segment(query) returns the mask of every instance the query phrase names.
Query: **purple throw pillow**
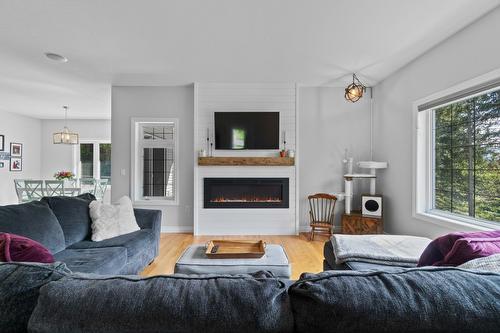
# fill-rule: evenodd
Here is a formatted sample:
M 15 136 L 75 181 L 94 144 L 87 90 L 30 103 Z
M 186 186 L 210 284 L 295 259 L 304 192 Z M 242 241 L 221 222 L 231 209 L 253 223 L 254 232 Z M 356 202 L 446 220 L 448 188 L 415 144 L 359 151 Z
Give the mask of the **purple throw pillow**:
M 0 233 L 0 261 L 11 262 L 27 262 L 50 263 L 54 262 L 53 256 L 48 249 L 39 243 L 31 239 L 18 235 L 7 233 Z
M 485 257 L 495 254 L 500 254 L 500 238 L 464 238 L 456 241 L 452 249 L 440 264 L 442 266 L 457 266 L 474 259 Z
M 452 249 L 456 241 L 461 239 L 470 238 L 496 238 L 500 237 L 500 230 L 492 230 L 494 231 L 471 232 L 456 232 L 445 235 L 435 239 L 429 244 L 423 252 L 416 267 L 427 266 L 439 266 L 444 260 L 446 256 Z

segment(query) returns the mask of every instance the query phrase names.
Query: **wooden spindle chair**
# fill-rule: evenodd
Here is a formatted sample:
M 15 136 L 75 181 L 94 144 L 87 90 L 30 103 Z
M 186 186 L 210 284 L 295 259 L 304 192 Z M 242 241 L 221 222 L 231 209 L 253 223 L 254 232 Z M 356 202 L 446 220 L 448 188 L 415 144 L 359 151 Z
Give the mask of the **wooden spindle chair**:
M 311 231 L 310 236 L 310 240 L 314 240 L 314 234 L 318 228 L 319 233 L 326 234 L 330 237 L 333 233 L 334 225 L 334 213 L 335 205 L 337 200 L 336 196 L 324 193 L 319 193 L 312 195 L 308 196 L 310 211 L 309 210 Z

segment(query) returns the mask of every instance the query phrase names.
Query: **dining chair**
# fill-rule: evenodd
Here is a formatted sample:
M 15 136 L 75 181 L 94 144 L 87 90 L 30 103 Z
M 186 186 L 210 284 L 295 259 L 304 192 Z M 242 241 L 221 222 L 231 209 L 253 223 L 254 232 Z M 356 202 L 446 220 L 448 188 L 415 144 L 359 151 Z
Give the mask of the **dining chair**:
M 310 209 L 309 213 L 310 217 L 310 225 L 311 229 L 310 236 L 310 240 L 314 240 L 314 235 L 317 228 L 319 233 L 326 234 L 330 237 L 333 233 L 334 225 L 334 213 L 335 205 L 337 200 L 336 196 L 324 193 L 318 193 L 313 195 L 308 196 L 309 205 Z
M 28 201 L 32 201 L 41 199 L 44 195 L 43 180 L 24 180 L 24 190 L 25 190 Z
M 95 194 L 94 194 L 97 200 L 103 200 L 106 192 L 109 180 L 107 179 L 100 179 L 96 180 L 95 190 Z
M 54 196 L 64 196 L 65 194 L 64 184 L 64 180 L 45 180 L 44 183 L 45 187 L 44 188 L 44 195 L 49 197 Z
M 26 190 L 24 188 L 24 179 L 14 179 L 15 188 L 16 194 L 18 198 L 18 203 L 22 203 L 30 201 L 28 198 Z
M 96 179 L 92 178 L 82 178 L 81 180 L 80 178 L 80 183 L 81 193 L 90 193 L 93 195 L 95 195 L 96 189 Z
M 78 179 L 67 179 L 65 180 L 64 191 L 64 195 L 67 196 L 77 196 L 80 194 L 81 190 Z

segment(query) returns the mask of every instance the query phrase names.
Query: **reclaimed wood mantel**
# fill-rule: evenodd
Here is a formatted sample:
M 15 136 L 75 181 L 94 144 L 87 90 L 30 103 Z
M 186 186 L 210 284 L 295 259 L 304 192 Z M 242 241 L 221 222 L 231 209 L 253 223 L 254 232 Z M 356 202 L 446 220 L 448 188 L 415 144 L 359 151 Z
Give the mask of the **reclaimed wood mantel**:
M 290 157 L 198 157 L 198 165 L 201 166 L 294 166 L 295 162 L 295 159 Z

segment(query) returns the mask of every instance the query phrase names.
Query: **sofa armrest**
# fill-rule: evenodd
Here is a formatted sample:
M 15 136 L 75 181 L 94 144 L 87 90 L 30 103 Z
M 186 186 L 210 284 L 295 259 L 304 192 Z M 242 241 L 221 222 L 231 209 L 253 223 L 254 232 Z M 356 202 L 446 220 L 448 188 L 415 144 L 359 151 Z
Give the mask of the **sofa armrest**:
M 159 253 L 159 247 L 161 228 L 161 222 L 162 214 L 161 210 L 141 209 L 136 208 L 134 211 L 137 223 L 141 229 L 151 229 L 155 237 L 155 258 Z

